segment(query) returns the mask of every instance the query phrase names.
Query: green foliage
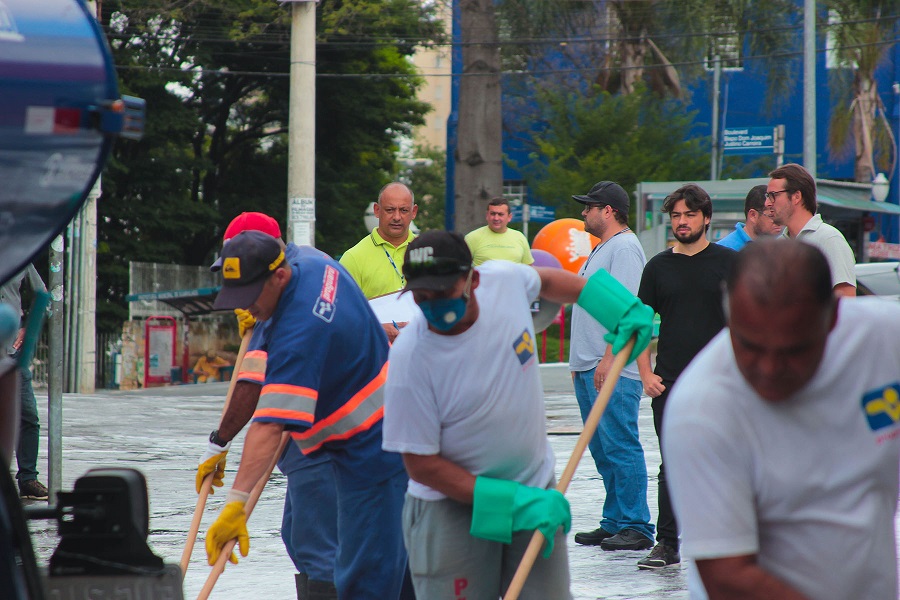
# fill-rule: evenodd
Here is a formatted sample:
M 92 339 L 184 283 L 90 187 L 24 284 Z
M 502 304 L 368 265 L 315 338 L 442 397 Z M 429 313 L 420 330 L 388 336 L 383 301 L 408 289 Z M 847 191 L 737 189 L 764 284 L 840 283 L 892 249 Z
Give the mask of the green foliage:
M 101 19 L 109 37 L 123 92 L 147 99 L 146 137 L 138 143 L 118 143 L 103 179 L 103 198 L 99 204 L 98 281 L 98 325 L 101 330 L 115 330 L 126 316 L 127 264 L 129 260 L 203 265 L 210 262 L 228 222 L 241 211 L 267 211 L 285 226 L 287 199 L 287 139 L 289 90 L 290 6 L 266 0 L 106 0 Z M 361 237 L 347 224 L 360 221 L 359 215 L 394 171 L 395 138 L 420 124 L 429 107 L 414 98 L 421 81 L 408 59 L 418 44 L 441 40 L 441 25 L 433 20 L 432 9 L 411 0 L 332 0 L 317 7 L 316 184 L 317 208 L 316 245 L 328 253 L 340 253 Z
M 446 180 L 446 152 L 438 148 L 425 145 L 415 146 L 413 155 L 417 158 L 428 159 L 432 161 L 430 165 L 418 165 L 409 170 L 409 184 L 416 196 L 418 211 L 415 221 L 420 230 L 424 231 L 428 229 L 444 229 Z
M 538 95 L 538 104 L 544 117 L 541 129 L 534 137 L 535 150 L 531 155 L 532 161 L 523 167 L 530 188 L 543 203 L 558 206 L 557 217 L 578 217 L 581 206 L 571 200 L 570 195 L 584 193 L 599 180 L 614 180 L 631 193 L 639 182 L 701 179 L 708 168 L 708 139 L 690 137 L 694 113 L 688 113 L 681 102 L 672 100 L 664 101 L 640 88 L 636 93 L 628 96 L 613 96 L 605 92 L 588 97 L 564 91 L 546 91 Z

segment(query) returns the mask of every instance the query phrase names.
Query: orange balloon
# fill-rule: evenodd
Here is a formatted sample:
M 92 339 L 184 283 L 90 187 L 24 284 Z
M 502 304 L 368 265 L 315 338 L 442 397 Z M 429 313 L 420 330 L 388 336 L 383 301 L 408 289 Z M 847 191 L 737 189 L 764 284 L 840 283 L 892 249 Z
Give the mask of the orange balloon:
M 549 223 L 536 234 L 532 244 L 533 248 L 547 251 L 559 260 L 564 269 L 577 274 L 582 265 L 586 260 L 592 249 L 601 240 L 584 230 L 584 221 L 572 218 L 564 218 Z

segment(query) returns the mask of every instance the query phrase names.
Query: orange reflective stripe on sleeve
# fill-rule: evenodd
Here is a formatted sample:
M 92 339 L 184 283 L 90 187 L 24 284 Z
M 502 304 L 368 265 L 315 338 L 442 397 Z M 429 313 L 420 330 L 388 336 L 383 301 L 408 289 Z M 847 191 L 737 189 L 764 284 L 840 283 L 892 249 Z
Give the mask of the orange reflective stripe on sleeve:
M 275 418 L 281 420 L 293 420 L 313 423 L 318 392 L 310 388 L 285 384 L 269 384 L 263 386 L 260 395 L 259 407 L 254 413 L 254 418 Z
M 239 380 L 243 379 L 261 383 L 265 381 L 265 376 L 267 360 L 267 352 L 260 350 L 249 351 L 245 354 L 241 365 L 241 369 L 237 376 Z

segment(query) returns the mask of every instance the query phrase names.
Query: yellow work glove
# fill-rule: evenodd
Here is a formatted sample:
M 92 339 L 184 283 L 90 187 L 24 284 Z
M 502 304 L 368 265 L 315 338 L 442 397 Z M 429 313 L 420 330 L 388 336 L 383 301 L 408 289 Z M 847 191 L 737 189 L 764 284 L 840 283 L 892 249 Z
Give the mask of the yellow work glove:
M 209 442 L 206 450 L 200 459 L 196 477 L 196 490 L 199 495 L 202 483 L 208 474 L 213 473 L 212 486 L 222 488 L 226 464 L 226 457 L 232 443 L 230 441 L 223 447 L 219 446 L 213 442 Z M 215 490 L 211 488 L 209 493 L 214 494 Z
M 238 308 L 233 310 L 236 315 L 239 329 L 239 337 L 243 337 L 246 331 L 252 328 L 255 324 L 256 320 L 248 310 Z
M 236 538 L 241 557 L 247 557 L 250 545 L 246 522 L 247 518 L 244 508 L 246 500 L 234 500 L 226 503 L 218 518 L 208 529 L 205 542 L 209 566 L 215 565 L 224 546 L 229 541 Z M 249 497 L 249 494 L 233 490 L 229 493 L 228 498 L 237 497 Z M 239 562 L 233 551 L 228 560 L 234 564 Z

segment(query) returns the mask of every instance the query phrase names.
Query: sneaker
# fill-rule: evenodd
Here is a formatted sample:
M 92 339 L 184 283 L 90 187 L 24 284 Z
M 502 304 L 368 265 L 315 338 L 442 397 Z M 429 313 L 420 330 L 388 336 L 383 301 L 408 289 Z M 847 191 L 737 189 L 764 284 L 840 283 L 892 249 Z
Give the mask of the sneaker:
M 600 542 L 600 546 L 603 550 L 608 551 L 641 550 L 645 550 L 651 548 L 653 544 L 652 540 L 644 535 L 633 529 L 624 529 L 615 535 L 605 539 Z
M 24 499 L 43 500 L 47 500 L 49 495 L 47 487 L 37 480 L 30 480 L 25 482 L 21 482 L 19 485 L 20 497 Z
M 678 564 L 680 563 L 680 556 L 677 549 L 661 542 L 656 544 L 648 555 L 637 563 L 638 569 L 656 569 Z
M 576 543 L 582 545 L 600 545 L 601 542 L 606 539 L 614 536 L 614 534 L 607 531 L 602 528 L 598 528 L 589 532 L 582 532 L 576 533 L 574 538 Z

